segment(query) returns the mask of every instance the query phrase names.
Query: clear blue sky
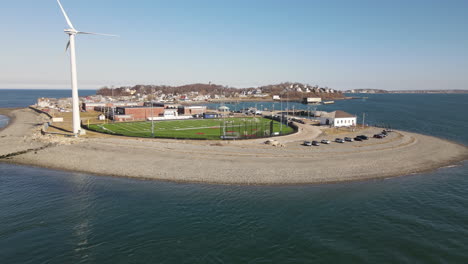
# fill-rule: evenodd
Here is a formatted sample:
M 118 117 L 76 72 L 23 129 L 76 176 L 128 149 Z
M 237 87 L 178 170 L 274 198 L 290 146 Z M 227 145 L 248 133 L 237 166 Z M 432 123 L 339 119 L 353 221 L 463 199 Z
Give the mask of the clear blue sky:
M 234 0 L 203 1 L 113 0 L 61 0 L 77 30 L 117 34 L 120 38 L 80 35 L 77 41 L 78 73 L 80 88 L 96 88 L 105 85 L 164 84 L 174 85 L 198 82 L 210 82 L 237 87 L 247 87 L 289 81 L 296 81 L 341 89 L 360 88 L 399 89 L 468 89 L 468 1 L 397 0 L 387 1 L 365 0 L 290 1 Z M 66 24 L 55 0 L 1 0 L 0 17 L 0 88 L 69 88 L 69 60 L 64 50 L 68 38 L 63 32 Z

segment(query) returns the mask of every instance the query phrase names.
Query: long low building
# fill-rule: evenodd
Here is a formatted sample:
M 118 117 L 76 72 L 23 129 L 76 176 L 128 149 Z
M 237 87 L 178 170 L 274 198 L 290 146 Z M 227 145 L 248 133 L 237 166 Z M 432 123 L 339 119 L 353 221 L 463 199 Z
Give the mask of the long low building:
M 118 121 L 122 121 L 120 117 L 118 116 L 125 116 L 125 120 L 123 121 L 136 120 L 146 120 L 151 117 L 156 117 L 164 115 L 165 108 L 163 107 L 154 107 L 139 106 L 135 107 L 116 107 L 114 120 Z
M 85 111 L 93 111 L 97 109 L 95 108 L 111 107 L 115 107 L 134 106 L 140 106 L 143 104 L 140 102 L 133 102 L 119 101 L 117 102 L 83 102 L 82 105 L 82 109 Z
M 191 117 L 197 115 L 201 116 L 206 112 L 206 106 L 179 106 L 177 109 L 167 105 L 159 105 L 153 104 L 152 107 L 150 102 L 150 104 L 146 106 L 120 107 L 115 108 L 114 120 L 119 121 L 147 120 L 153 120 L 176 119 L 184 119 L 178 117 L 185 116 Z
M 342 127 L 355 126 L 357 123 L 357 117 L 344 111 L 338 110 L 333 112 L 329 112 L 317 111 L 315 114 L 315 118 L 319 120 L 321 125 L 328 125 L 336 127 Z

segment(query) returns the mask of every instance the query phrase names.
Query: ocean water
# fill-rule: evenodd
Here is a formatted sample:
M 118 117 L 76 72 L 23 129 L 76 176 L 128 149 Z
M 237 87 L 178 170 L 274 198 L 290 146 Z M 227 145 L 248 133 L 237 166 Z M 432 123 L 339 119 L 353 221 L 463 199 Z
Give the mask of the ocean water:
M 0 263 L 468 263 L 468 162 L 459 165 L 440 169 L 434 172 L 387 179 L 335 184 L 286 186 L 236 186 L 197 184 L 185 184 L 117 178 L 59 171 L 0 163 Z M 365 112 L 370 122 L 390 123 L 393 127 L 433 135 L 468 144 L 467 95 L 369 95 L 367 100 L 342 101 L 326 109 L 340 109 L 357 114 Z
M 9 121 L 9 118 L 7 116 L 1 115 L 0 116 L 0 128 L 2 128 L 8 125 Z
M 24 89 L 20 90 L 16 89 L 0 89 L 0 107 L 5 108 L 26 107 L 32 105 L 36 103 L 38 98 L 44 97 L 49 98 L 60 98 L 71 97 L 71 89 Z M 83 96 L 94 95 L 96 92 L 96 90 L 80 90 L 78 95 Z

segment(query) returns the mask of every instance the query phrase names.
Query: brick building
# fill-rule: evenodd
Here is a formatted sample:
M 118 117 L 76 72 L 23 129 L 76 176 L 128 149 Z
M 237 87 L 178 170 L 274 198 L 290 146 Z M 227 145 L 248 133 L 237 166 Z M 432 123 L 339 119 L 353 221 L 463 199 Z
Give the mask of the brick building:
M 164 116 L 164 108 L 162 107 L 151 107 L 139 106 L 137 107 L 117 107 L 115 111 L 115 115 L 116 115 L 115 119 L 118 120 L 120 115 L 121 116 L 127 116 L 126 120 L 147 120 L 147 118 L 152 117 Z
M 179 115 L 203 115 L 205 112 L 206 114 L 207 107 L 205 106 L 179 106 L 178 111 Z
M 85 111 L 98 111 L 104 107 L 115 107 L 134 106 L 140 106 L 143 104 L 139 102 L 133 102 L 119 101 L 117 102 L 83 102 L 82 105 L 82 109 Z

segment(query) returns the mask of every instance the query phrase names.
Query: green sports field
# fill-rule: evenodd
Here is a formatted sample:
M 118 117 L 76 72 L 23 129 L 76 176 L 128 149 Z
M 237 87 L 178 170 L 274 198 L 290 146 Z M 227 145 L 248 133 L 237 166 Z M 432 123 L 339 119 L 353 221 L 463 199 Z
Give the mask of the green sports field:
M 258 117 L 248 117 L 244 118 L 207 119 L 174 120 L 172 121 L 154 121 L 154 137 L 169 138 L 192 139 L 208 139 L 215 140 L 224 137 L 228 139 L 245 139 L 252 138 L 267 137 L 276 132 L 284 135 L 294 132 L 292 128 L 278 122 L 269 119 Z M 150 120 L 143 122 L 119 122 L 103 124 L 93 124 L 89 125 L 88 129 L 104 133 L 136 137 L 152 137 L 152 124 Z M 273 127 L 273 133 L 270 131 Z

